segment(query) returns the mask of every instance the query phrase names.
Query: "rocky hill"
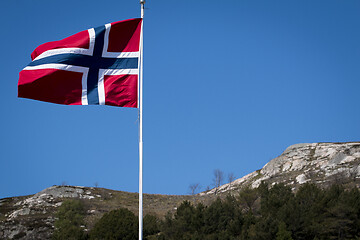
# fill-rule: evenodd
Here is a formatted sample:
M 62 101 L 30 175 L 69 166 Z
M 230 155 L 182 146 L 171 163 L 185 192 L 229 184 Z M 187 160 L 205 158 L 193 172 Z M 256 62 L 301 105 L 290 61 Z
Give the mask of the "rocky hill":
M 310 182 L 325 187 L 330 185 L 336 182 L 350 187 L 355 186 L 360 187 L 360 142 L 351 142 L 349 143 L 312 143 L 296 144 L 289 147 L 278 157 L 273 159 L 269 162 L 261 169 L 247 175 L 228 184 L 223 185 L 217 189 L 217 191 L 224 192 L 236 190 L 245 186 L 249 186 L 255 188 L 259 186 L 261 182 L 265 182 L 269 184 L 282 183 L 289 185 L 295 190 L 302 184 L 306 182 Z M 216 191 L 213 189 L 203 194 L 212 194 Z
M 215 192 L 223 196 L 228 193 L 235 194 L 243 187 L 248 186 L 255 188 L 263 181 L 269 184 L 282 183 L 289 185 L 295 190 L 302 184 L 311 182 L 325 187 L 335 182 L 350 186 L 360 186 L 360 141 L 351 143 L 323 143 L 297 144 L 289 147 L 278 157 L 272 160 L 261 169 L 220 187 L 216 190 L 215 189 L 192 196 L 187 195 L 179 196 L 148 194 L 144 194 L 144 214 L 150 213 L 162 218 L 168 211 L 174 211 L 178 205 L 186 199 L 195 203 L 200 202 L 208 204 L 216 198 Z M 137 193 L 130 193 L 100 188 L 65 186 L 53 186 L 34 195 L 0 199 L 0 239 L 50 239 L 54 226 L 55 219 L 54 214 L 65 199 L 79 199 L 84 203 L 87 213 L 85 220 L 87 229 L 91 229 L 95 222 L 106 212 L 122 207 L 127 208 L 137 214 L 138 202 Z
M 120 208 L 126 208 L 137 214 L 138 210 L 138 194 L 100 188 L 73 186 L 53 186 L 33 195 L 0 199 L 0 239 L 50 239 L 54 229 L 55 215 L 56 210 L 62 203 L 65 199 L 80 199 L 84 205 L 87 212 L 85 219 L 87 230 L 91 229 L 96 221 L 98 221 L 105 212 Z M 194 196 L 186 195 L 182 196 L 172 195 L 144 194 L 143 209 L 144 207 L 144 215 L 151 214 L 161 218 L 168 212 L 174 212 L 181 203 L 186 200 L 190 201 L 194 203 L 201 202 L 208 205 L 216 196 Z

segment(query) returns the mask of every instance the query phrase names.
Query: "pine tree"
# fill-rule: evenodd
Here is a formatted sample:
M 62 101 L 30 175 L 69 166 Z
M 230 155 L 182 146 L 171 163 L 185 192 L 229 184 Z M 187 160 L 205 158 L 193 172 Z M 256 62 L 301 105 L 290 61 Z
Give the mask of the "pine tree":
M 278 226 L 278 231 L 276 235 L 276 240 L 293 240 L 292 235 L 291 237 L 291 232 L 287 230 L 286 225 L 284 222 L 280 222 Z

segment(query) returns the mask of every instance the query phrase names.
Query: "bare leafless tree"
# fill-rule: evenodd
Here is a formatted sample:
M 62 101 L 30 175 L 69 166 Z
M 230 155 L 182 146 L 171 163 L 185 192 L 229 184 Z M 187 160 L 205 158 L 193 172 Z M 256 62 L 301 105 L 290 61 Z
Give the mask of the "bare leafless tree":
M 199 183 L 194 183 L 196 184 L 190 184 L 189 186 L 190 194 L 193 195 L 197 194 L 201 187 Z
M 233 172 L 231 172 L 228 174 L 228 178 L 229 188 L 231 188 L 231 184 L 236 178 Z
M 223 183 L 224 173 L 219 169 L 215 169 L 214 172 L 214 177 L 213 181 L 215 188 L 215 194 L 217 194 L 218 190 L 218 189 Z

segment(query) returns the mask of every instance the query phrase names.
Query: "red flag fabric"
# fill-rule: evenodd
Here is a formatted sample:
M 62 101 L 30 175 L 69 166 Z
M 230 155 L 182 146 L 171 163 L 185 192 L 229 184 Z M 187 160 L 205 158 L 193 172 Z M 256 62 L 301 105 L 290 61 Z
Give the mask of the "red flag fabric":
M 78 33 L 59 41 L 49 42 L 41 45 L 35 49 L 31 55 L 32 62 L 21 71 L 19 75 L 18 88 L 18 97 L 38 100 L 60 104 L 73 105 L 107 105 L 138 108 L 138 88 L 139 60 L 140 56 L 139 49 L 142 19 L 139 18 L 111 23 L 84 31 Z

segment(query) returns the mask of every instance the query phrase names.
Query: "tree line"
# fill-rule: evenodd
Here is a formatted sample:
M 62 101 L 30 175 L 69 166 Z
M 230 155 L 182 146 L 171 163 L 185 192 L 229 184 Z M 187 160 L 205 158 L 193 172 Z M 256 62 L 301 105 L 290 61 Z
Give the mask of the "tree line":
M 185 200 L 177 209 L 174 214 L 169 213 L 162 219 L 147 214 L 144 219 L 144 239 L 153 240 L 226 240 L 244 239 L 255 240 L 267 239 L 286 240 L 360 239 L 360 191 L 356 188 L 347 191 L 340 185 L 334 185 L 326 189 L 322 189 L 315 185 L 307 183 L 303 185 L 294 193 L 289 186 L 278 184 L 270 187 L 263 182 L 257 189 L 245 188 L 235 195 L 228 195 L 222 198 L 219 197 L 208 206 L 199 203 L 195 205 Z M 90 231 L 85 233 L 82 228 L 84 224 L 81 215 L 75 211 L 71 210 L 69 215 L 69 205 L 84 213 L 79 204 L 69 203 L 64 202 L 57 214 L 53 239 L 137 239 L 137 229 L 138 219 L 133 213 L 126 209 L 118 209 L 105 214 Z

